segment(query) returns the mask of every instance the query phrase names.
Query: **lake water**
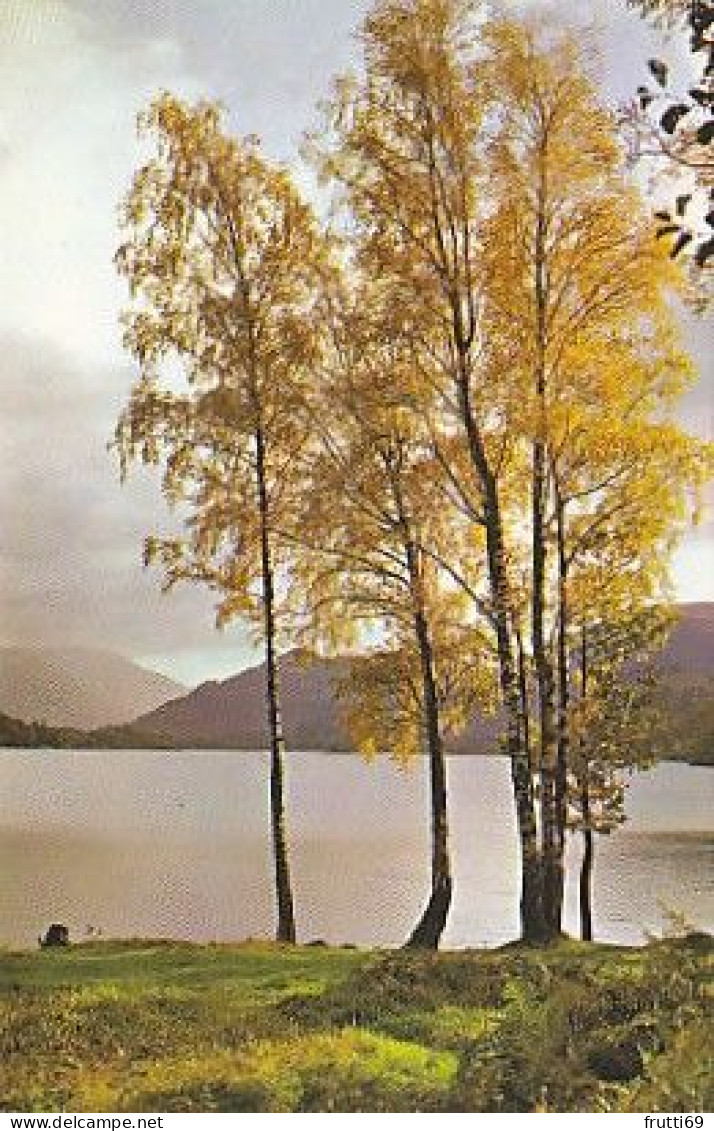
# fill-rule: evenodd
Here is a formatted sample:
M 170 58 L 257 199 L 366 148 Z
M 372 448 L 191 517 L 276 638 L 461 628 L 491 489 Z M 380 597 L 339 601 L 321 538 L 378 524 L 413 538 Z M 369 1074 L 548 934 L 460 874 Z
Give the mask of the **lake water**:
M 274 925 L 268 830 L 267 758 L 264 754 L 28 751 L 0 751 L 0 942 L 31 945 L 51 921 L 65 922 L 76 940 L 91 928 L 108 936 L 172 937 L 206 941 L 270 936 Z M 294 889 L 300 938 L 390 946 L 402 942 L 413 926 L 428 890 L 428 812 L 425 762 L 404 771 L 383 758 L 370 765 L 352 756 L 301 753 L 288 756 L 288 800 Z M 628 824 L 614 835 L 598 838 L 595 878 L 595 930 L 599 939 L 636 943 L 663 927 L 663 908 L 675 910 L 702 929 L 714 930 L 713 833 L 714 770 L 665 763 L 633 780 L 628 792 Z M 455 947 L 500 943 L 518 935 L 517 848 L 507 759 L 454 757 L 448 760 L 456 896 L 444 944 Z M 581 838 L 573 838 L 568 857 L 572 866 L 567 895 L 566 929 L 577 934 L 576 874 Z

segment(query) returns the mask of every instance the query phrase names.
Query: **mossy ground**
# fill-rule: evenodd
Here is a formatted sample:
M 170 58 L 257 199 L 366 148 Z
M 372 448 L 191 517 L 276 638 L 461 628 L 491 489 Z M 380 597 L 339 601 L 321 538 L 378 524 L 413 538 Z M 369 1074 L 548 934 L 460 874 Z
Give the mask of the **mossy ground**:
M 564 943 L 546 951 L 521 948 L 428 955 L 253 944 L 203 947 L 177 943 L 97 942 L 63 950 L 3 953 L 0 958 L 0 1109 L 26 1111 L 480 1111 L 711 1110 L 714 1090 L 710 1048 L 714 1047 L 708 992 L 714 956 L 711 938 L 699 936 L 632 949 Z

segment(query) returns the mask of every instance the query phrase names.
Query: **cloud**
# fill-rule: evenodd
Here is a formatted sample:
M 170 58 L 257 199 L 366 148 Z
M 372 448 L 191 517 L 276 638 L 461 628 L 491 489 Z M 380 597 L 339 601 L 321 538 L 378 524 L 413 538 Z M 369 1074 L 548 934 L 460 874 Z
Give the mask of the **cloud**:
M 205 656 L 232 648 L 233 670 L 244 660 L 245 634 L 235 629 L 224 638 L 214 631 L 213 601 L 209 592 L 185 588 L 163 598 L 158 572 L 142 568 L 141 553 L 144 534 L 170 520 L 162 501 L 155 476 L 140 471 L 123 487 L 119 484 L 116 460 L 106 449 L 114 425 L 115 407 L 130 385 L 128 370 L 87 368 L 46 341 L 14 335 L 0 339 L 0 414 L 13 425 L 0 433 L 0 511 L 3 516 L 3 537 L 0 549 L 0 621 L 4 642 L 110 647 L 130 655 L 200 650 Z
M 92 0 L 72 0 L 72 9 L 82 17 L 83 34 L 107 50 L 119 44 L 150 42 L 163 36 L 176 44 L 205 96 L 221 99 L 232 112 L 235 131 L 260 133 L 270 153 L 285 158 L 295 154 L 297 144 L 318 99 L 326 93 L 330 75 L 349 64 L 356 51 L 352 33 L 369 6 L 368 0 L 331 0 L 328 7 L 323 0 L 300 0 L 300 4 L 278 0 L 231 0 L 204 0 L 199 6 L 190 0 L 156 0 L 149 6 L 141 0 L 104 0 L 100 6 Z
M 111 261 L 118 241 L 117 205 L 141 156 L 135 133 L 135 114 L 163 86 L 190 97 L 215 95 L 234 111 L 234 129 L 264 133 L 269 150 L 288 156 L 335 64 L 350 53 L 349 32 L 362 6 L 346 1 L 332 5 L 327 20 L 320 0 L 300 4 L 206 1 L 201 6 L 178 0 L 102 0 L 5 0 L 0 16 L 0 213 L 3 218 L 3 279 L 0 306 L 0 404 L 4 425 L 0 438 L 0 506 L 3 516 L 0 616 L 5 641 L 93 644 L 151 657 L 168 668 L 168 657 L 184 656 L 184 675 L 218 667 L 228 671 L 252 654 L 240 628 L 220 636 L 213 630 L 213 600 L 207 592 L 183 587 L 167 598 L 159 596 L 159 578 L 140 566 L 142 539 L 165 515 L 155 477 L 139 473 L 122 489 L 106 445 L 132 376 L 120 346 L 118 314 L 125 296 Z
M 170 37 L 139 39 L 133 51 L 122 51 L 118 45 L 87 41 L 84 19 L 68 4 L 55 4 L 53 19 L 34 21 L 31 34 L 24 34 L 25 23 L 3 21 L 4 36 L 0 37 L 0 140 L 7 151 L 0 187 L 0 207 L 3 218 L 3 263 L 6 280 L 0 305 L 0 325 L 38 335 L 86 357 L 106 358 L 119 349 L 116 312 L 123 294 L 111 261 L 117 241 L 117 204 L 128 183 L 136 159 L 135 114 L 154 89 L 164 84 L 191 91 L 190 68 L 178 43 Z
M 674 555 L 674 574 L 676 585 L 676 598 L 682 601 L 707 601 L 712 599 L 711 579 L 714 575 L 714 521 L 708 521 L 698 528 L 683 542 Z

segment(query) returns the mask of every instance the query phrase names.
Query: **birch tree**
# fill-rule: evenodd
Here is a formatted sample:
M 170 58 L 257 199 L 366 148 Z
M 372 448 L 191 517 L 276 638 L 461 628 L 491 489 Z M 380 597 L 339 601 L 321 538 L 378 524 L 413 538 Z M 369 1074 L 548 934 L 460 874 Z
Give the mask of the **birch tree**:
M 662 598 L 672 548 L 692 514 L 703 471 L 703 448 L 672 420 L 672 406 L 694 376 L 678 337 L 668 300 L 682 281 L 652 232 L 641 203 L 627 181 L 623 152 L 612 121 L 580 68 L 575 41 L 526 24 L 496 23 L 485 29 L 494 95 L 501 93 L 492 148 L 492 182 L 498 202 L 485 238 L 489 280 L 485 325 L 501 368 L 515 374 L 520 404 L 510 421 L 530 451 L 529 564 L 525 574 L 530 607 L 529 641 L 537 706 L 537 748 L 532 759 L 538 782 L 546 935 L 557 938 L 561 926 L 567 771 L 568 765 L 569 587 L 588 576 L 591 583 L 590 607 L 595 617 L 597 586 L 610 586 L 612 615 L 618 616 L 617 596 L 628 586 L 635 605 Z
M 344 691 L 349 729 L 362 752 L 387 751 L 404 761 L 428 754 L 432 857 L 430 894 L 423 913 L 409 939 L 408 946 L 436 948 L 445 926 L 452 897 L 452 873 L 448 829 L 447 778 L 444 749 L 445 729 L 466 725 L 475 700 L 473 667 L 467 672 L 466 642 L 475 642 L 459 591 L 444 591 L 438 563 L 453 553 L 458 531 L 443 494 L 440 470 L 431 457 L 428 432 L 410 408 L 415 377 L 408 343 L 396 332 L 375 285 L 362 284 L 350 298 L 343 294 L 340 310 L 325 314 L 333 329 L 332 366 L 323 377 L 314 408 L 318 438 L 299 523 L 302 553 L 297 570 L 309 640 L 333 649 L 379 637 L 361 658 L 352 661 L 350 678 Z
M 479 265 L 487 197 L 483 137 L 486 92 L 479 76 L 479 8 L 468 0 L 378 0 L 363 24 L 364 79 L 340 79 L 326 111 L 326 134 L 314 148 L 323 174 L 332 181 L 349 211 L 351 228 L 359 242 L 358 260 L 365 271 L 389 283 L 393 317 L 401 316 L 424 375 L 418 412 L 447 414 L 449 424 L 440 429 L 450 447 L 456 434 L 467 463 L 469 482 L 458 489 L 473 504 L 474 522 L 482 532 L 485 551 L 488 611 L 497 644 L 499 675 L 522 857 L 521 915 L 523 935 L 531 940 L 542 937 L 542 895 L 531 767 L 525 747 L 517 665 L 512 628 L 512 600 L 503 505 L 503 448 L 498 408 L 499 394 L 489 385 L 482 366 L 479 321 L 483 281 Z
M 303 397 L 320 345 L 314 310 L 330 255 L 311 210 L 301 199 L 288 174 L 263 158 L 256 138 L 234 139 L 224 132 L 218 107 L 211 103 L 186 104 L 170 94 L 162 94 L 140 118 L 141 130 L 153 146 L 153 157 L 137 172 L 123 206 L 123 241 L 116 258 L 118 270 L 128 281 L 132 300 L 125 314 L 125 342 L 141 371 L 117 426 L 117 444 L 124 469 L 133 458 L 163 467 L 163 492 L 180 509 L 184 529 L 177 535 L 149 537 L 146 558 L 161 563 L 167 588 L 183 580 L 206 583 L 216 592 L 220 624 L 238 616 L 251 620 L 265 648 L 267 721 L 270 738 L 270 810 L 277 907 L 277 939 L 287 943 L 296 939 L 284 802 L 284 740 L 281 720 L 278 659 L 281 577 L 290 555 L 276 532 L 295 511 L 300 466 L 310 433 Z
M 420 378 L 411 409 L 430 423 L 433 453 L 482 539 L 485 589 L 471 586 L 482 621 L 494 636 L 522 859 L 521 916 L 523 937 L 537 942 L 558 937 L 562 899 L 567 751 L 566 667 L 558 668 L 558 621 L 567 604 L 567 578 L 558 579 L 557 521 L 574 517 L 561 475 L 578 432 L 577 410 L 612 394 L 615 415 L 625 403 L 615 392 L 617 381 L 636 398 L 644 354 L 669 352 L 675 389 L 680 362 L 663 296 L 674 279 L 666 248 L 658 246 L 627 176 L 613 121 L 583 71 L 573 39 L 516 21 L 482 22 L 475 5 L 457 0 L 377 0 L 363 26 L 364 78 L 339 80 L 327 111 L 328 137 L 316 145 L 319 165 L 349 212 L 349 231 L 360 267 L 389 288 L 391 313 L 409 337 Z M 595 453 L 598 447 L 597 411 L 586 418 Z M 657 543 L 663 569 L 669 549 L 664 535 Z M 609 353 L 618 359 L 619 371 L 606 364 Z M 596 379 L 600 361 L 610 382 Z M 537 711 L 533 719 L 531 687 L 536 687 Z M 645 529 L 655 520 L 639 510 Z M 606 539 L 607 523 L 603 516 L 599 534 Z M 637 458 L 637 438 L 628 458 Z

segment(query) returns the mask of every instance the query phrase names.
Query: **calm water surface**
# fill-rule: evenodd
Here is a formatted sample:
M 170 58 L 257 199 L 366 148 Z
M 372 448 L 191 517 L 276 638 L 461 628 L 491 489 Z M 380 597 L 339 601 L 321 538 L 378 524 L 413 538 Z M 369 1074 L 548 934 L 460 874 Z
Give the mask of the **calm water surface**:
M 245 753 L 2 751 L 0 755 L 0 941 L 16 944 L 31 944 L 50 921 L 64 921 L 76 939 L 91 928 L 109 936 L 165 936 L 207 941 L 269 936 L 273 926 L 272 882 L 269 856 L 266 755 Z M 300 753 L 288 758 L 289 810 L 294 885 L 300 938 L 387 945 L 401 943 L 413 925 L 428 889 L 428 812 L 425 763 L 404 771 L 382 758 L 369 765 L 354 756 Z M 627 826 L 612 836 L 599 838 L 595 880 L 595 928 L 600 939 L 635 943 L 663 927 L 663 908 L 676 910 L 702 929 L 714 930 L 713 830 L 714 770 L 665 763 L 631 782 Z M 451 946 L 497 944 L 517 935 L 517 849 L 507 759 L 459 757 L 448 760 L 456 896 L 445 943 Z M 577 889 L 569 885 L 565 928 L 577 932 Z M 579 859 L 578 837 L 568 850 L 573 876 Z

